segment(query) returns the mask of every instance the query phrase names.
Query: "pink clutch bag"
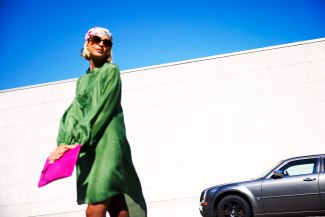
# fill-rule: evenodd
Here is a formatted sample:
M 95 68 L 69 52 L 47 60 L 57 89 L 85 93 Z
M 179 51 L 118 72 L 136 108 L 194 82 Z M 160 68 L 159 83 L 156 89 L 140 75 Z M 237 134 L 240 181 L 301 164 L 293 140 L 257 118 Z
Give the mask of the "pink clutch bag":
M 68 177 L 72 175 L 74 168 L 78 159 L 79 154 L 81 146 L 80 144 L 74 148 L 66 151 L 63 156 L 59 159 L 54 161 L 53 165 L 49 163 L 49 159 L 46 160 L 44 167 L 42 171 L 40 179 L 37 187 L 41 187 L 47 184 L 56 180 Z

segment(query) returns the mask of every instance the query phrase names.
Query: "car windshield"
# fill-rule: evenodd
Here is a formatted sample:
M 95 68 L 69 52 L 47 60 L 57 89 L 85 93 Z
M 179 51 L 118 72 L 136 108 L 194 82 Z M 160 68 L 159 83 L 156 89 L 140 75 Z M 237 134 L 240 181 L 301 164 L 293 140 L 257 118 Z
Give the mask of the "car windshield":
M 284 161 L 282 160 L 274 164 L 271 165 L 273 166 L 268 167 L 268 168 L 267 170 L 263 170 L 263 172 L 262 172 L 257 176 L 256 177 L 257 179 L 261 179 L 263 178 L 271 172 L 279 165 Z

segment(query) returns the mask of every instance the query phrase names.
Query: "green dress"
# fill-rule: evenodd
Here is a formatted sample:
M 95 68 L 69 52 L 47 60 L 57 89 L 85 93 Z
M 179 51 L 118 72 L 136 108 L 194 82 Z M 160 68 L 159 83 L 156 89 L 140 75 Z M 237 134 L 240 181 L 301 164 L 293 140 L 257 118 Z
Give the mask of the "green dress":
M 123 111 L 121 105 L 121 86 L 120 73 L 118 67 L 113 64 L 105 63 L 102 67 L 87 71 L 77 82 L 76 95 L 72 103 L 65 112 L 61 120 L 57 141 L 58 145 L 63 144 L 82 144 L 82 146 L 77 164 L 77 200 L 78 204 L 89 204 L 103 201 L 117 194 L 124 193 L 129 211 L 131 217 L 146 217 L 146 204 L 143 196 L 140 182 L 132 162 L 130 147 L 127 140 L 124 122 Z

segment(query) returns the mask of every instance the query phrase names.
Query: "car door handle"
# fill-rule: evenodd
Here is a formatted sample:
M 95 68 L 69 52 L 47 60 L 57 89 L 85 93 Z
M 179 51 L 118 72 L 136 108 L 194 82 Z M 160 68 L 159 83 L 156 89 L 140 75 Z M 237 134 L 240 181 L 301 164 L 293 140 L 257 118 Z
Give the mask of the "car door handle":
M 307 178 L 303 179 L 303 181 L 315 181 L 317 179 L 315 178 Z

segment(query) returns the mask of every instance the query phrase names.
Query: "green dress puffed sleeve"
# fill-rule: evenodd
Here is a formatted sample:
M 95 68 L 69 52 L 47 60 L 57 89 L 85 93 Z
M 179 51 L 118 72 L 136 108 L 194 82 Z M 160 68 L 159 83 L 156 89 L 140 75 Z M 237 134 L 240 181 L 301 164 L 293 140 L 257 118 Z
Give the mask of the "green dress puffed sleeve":
M 68 108 L 67 108 L 62 117 L 60 123 L 59 131 L 57 139 L 57 143 L 58 145 L 65 144 L 77 144 L 77 143 L 72 135 L 75 128 L 78 123 L 78 117 L 81 116 L 81 112 L 78 106 L 77 105 L 76 98 L 77 96 L 79 83 L 80 79 L 77 80 L 76 96 Z
M 99 71 L 96 69 L 88 72 L 77 81 L 77 93 L 72 103 L 65 112 L 61 120 L 59 130 L 57 141 L 58 145 L 63 144 L 81 144 L 84 146 L 95 144 L 105 128 L 109 123 L 115 111 L 119 108 L 121 97 L 121 86 L 120 73 L 118 67 L 112 64 L 104 64 L 105 67 Z M 89 98 L 93 98 L 90 101 Z

